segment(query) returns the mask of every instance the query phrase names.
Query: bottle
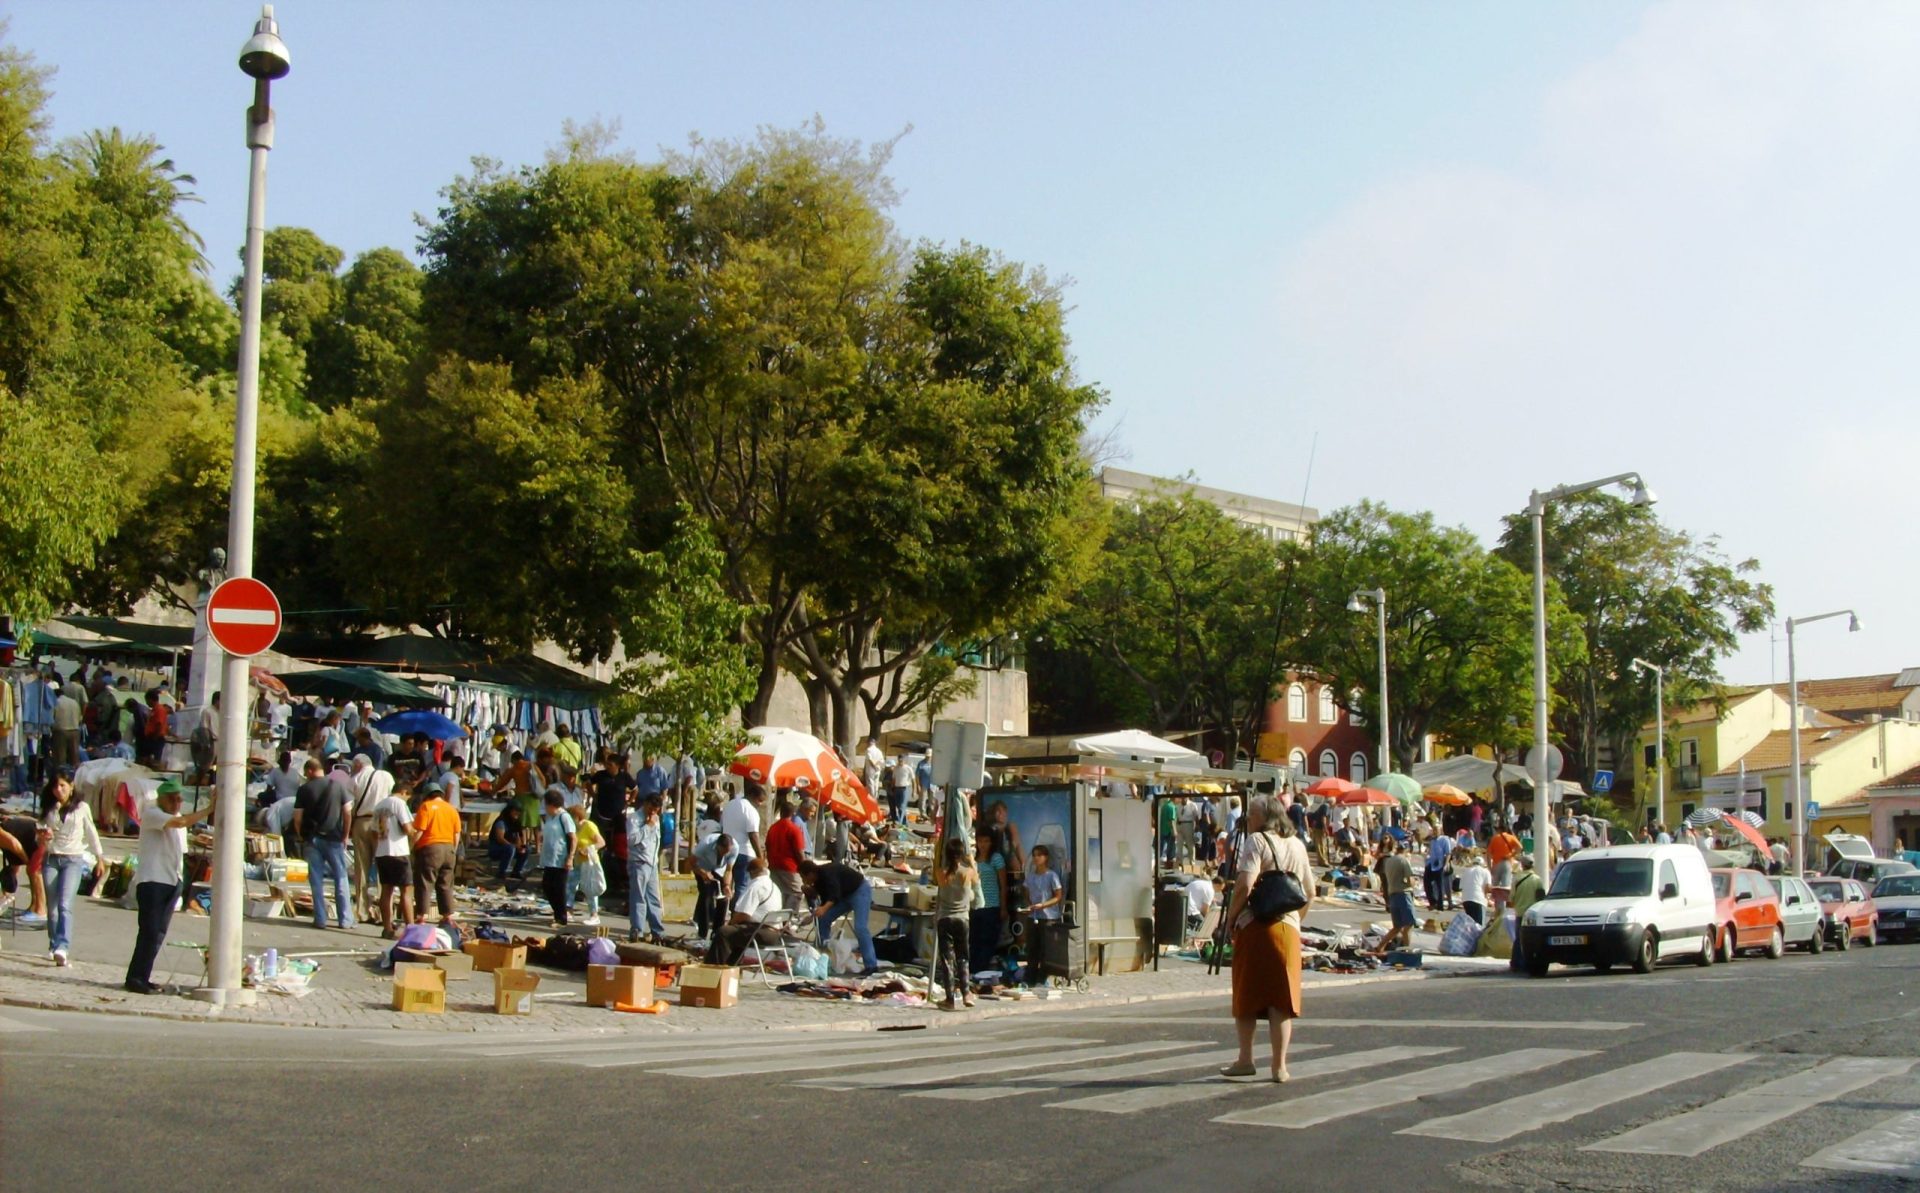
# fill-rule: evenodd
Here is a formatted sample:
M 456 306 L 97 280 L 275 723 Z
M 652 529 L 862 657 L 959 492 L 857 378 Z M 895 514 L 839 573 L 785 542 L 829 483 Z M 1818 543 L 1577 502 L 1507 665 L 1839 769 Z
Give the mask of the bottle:
M 278 954 L 276 948 L 268 948 L 262 957 L 261 974 L 263 979 L 270 980 L 278 977 Z

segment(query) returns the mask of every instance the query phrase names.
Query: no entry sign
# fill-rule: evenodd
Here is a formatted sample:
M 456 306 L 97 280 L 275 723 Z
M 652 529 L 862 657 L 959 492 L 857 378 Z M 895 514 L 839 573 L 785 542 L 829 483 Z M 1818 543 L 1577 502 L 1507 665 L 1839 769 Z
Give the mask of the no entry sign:
M 267 650 L 276 639 L 282 624 L 282 611 L 278 599 L 266 585 L 250 577 L 235 577 L 224 581 L 213 590 L 207 606 L 208 628 L 216 643 L 228 653 L 239 656 L 253 656 Z

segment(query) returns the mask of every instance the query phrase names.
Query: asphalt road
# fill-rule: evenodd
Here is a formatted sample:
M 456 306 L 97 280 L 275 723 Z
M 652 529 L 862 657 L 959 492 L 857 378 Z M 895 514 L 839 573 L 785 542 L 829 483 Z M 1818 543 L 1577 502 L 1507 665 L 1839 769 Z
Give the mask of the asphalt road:
M 1468 978 L 1324 991 L 1297 1031 L 1292 1084 L 1228 1083 L 1209 1075 L 1233 1037 L 1221 1000 L 1185 1000 L 895 1033 L 728 1034 L 723 1030 L 637 1044 L 583 1036 L 513 1040 L 183 1024 L 0 1008 L 0 1187 L 313 1188 L 343 1181 L 386 1188 L 636 1187 L 851 1189 L 1731 1189 L 1876 1188 L 1920 1179 L 1920 946 L 1633 974 Z

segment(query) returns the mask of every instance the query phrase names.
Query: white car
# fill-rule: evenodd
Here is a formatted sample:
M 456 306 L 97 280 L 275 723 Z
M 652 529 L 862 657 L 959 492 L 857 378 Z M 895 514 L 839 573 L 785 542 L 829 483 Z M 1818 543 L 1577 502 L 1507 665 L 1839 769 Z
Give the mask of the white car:
M 1768 879 L 1779 896 L 1785 946 L 1804 946 L 1809 953 L 1820 953 L 1824 947 L 1827 925 L 1819 898 L 1804 879 L 1782 874 Z
M 1885 876 L 1873 887 L 1873 898 L 1878 910 L 1877 937 L 1882 941 L 1912 940 L 1920 936 L 1920 873 Z

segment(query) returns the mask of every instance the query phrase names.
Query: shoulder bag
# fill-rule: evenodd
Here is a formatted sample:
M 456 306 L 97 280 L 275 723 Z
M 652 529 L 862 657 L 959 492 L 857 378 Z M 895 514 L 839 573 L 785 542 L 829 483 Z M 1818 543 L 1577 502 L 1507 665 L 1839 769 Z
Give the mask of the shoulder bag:
M 1264 870 L 1258 875 L 1249 897 L 1248 908 L 1257 919 L 1270 923 L 1307 906 L 1309 899 L 1298 878 L 1291 870 L 1280 868 L 1271 833 L 1260 833 L 1273 868 Z

